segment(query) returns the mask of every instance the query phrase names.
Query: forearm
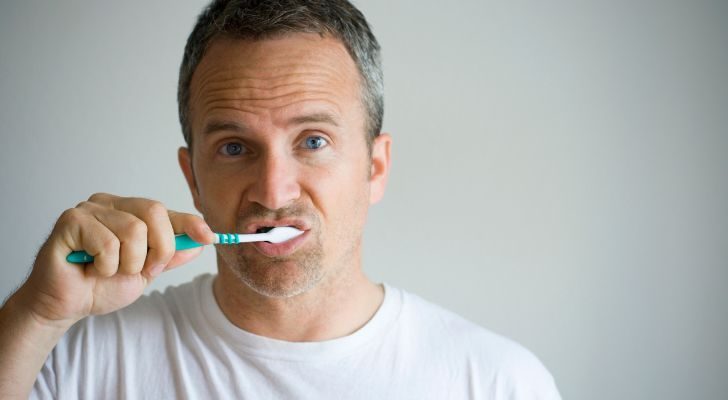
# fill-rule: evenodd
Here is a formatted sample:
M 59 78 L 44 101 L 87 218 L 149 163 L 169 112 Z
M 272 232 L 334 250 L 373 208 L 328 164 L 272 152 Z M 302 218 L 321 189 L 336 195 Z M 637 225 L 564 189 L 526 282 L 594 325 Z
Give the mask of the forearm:
M 73 323 L 51 323 L 37 318 L 22 306 L 21 294 L 18 292 L 9 298 L 5 305 L 0 310 L 0 360 L 0 399 L 27 399 L 38 374 L 49 354 L 63 335 Z

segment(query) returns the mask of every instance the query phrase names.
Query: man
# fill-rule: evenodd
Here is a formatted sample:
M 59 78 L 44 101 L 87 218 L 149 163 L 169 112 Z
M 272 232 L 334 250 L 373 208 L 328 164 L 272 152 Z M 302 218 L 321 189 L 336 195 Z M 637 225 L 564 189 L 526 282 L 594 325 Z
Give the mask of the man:
M 535 357 L 518 345 L 474 325 L 411 294 L 369 281 L 361 269 L 361 243 L 368 207 L 382 198 L 389 173 L 391 137 L 380 133 L 382 118 L 382 84 L 378 45 L 361 13 L 345 0 L 289 1 L 216 1 L 202 13 L 188 41 L 180 73 L 179 98 L 180 118 L 187 146 L 179 150 L 179 162 L 201 217 L 166 210 L 158 201 L 99 194 L 63 213 L 39 253 L 30 278 L 1 308 L 0 352 L 0 398 L 119 398 L 418 398 L 559 399 L 552 377 Z M 287 242 L 217 247 L 218 275 L 202 275 L 190 283 L 140 298 L 146 285 L 161 273 L 191 260 L 200 250 L 173 251 L 174 233 L 185 233 L 200 243 L 212 243 L 215 231 L 251 233 L 277 226 L 293 226 L 306 233 Z M 95 260 L 83 267 L 66 262 L 68 252 L 85 249 Z

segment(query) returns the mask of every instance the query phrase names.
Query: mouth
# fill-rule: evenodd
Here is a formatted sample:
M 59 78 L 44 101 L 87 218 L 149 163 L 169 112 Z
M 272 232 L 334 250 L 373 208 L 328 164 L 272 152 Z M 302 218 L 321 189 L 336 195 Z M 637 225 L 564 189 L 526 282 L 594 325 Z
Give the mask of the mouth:
M 310 229 L 310 224 L 303 220 L 297 219 L 282 219 L 280 220 L 266 220 L 252 221 L 244 226 L 243 233 L 265 233 L 277 227 L 292 227 L 305 232 Z
M 305 242 L 308 238 L 310 231 L 310 225 L 305 221 L 298 219 L 283 219 L 281 220 L 266 220 L 254 221 L 247 224 L 244 229 L 244 233 L 265 233 L 277 227 L 291 227 L 303 231 L 304 233 L 291 239 L 281 243 L 261 242 L 257 242 L 251 243 L 252 247 L 256 249 L 260 254 L 269 257 L 283 257 L 288 256 L 296 252 Z

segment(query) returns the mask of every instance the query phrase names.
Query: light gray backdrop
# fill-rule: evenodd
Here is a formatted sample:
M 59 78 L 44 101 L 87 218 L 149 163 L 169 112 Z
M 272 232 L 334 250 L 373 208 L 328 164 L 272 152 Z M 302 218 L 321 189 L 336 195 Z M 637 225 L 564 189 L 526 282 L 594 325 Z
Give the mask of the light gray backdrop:
M 386 94 L 385 130 L 394 136 L 392 177 L 385 200 L 373 208 L 366 236 L 365 269 L 373 279 L 406 288 L 524 344 L 541 358 L 554 375 L 565 399 L 719 399 L 728 392 L 728 175 L 728 7 L 724 1 L 457 1 L 358 1 L 383 46 Z M 0 250 L 0 295 L 8 295 L 23 280 L 58 214 L 98 191 L 159 199 L 172 209 L 194 211 L 175 154 L 183 142 L 177 120 L 175 96 L 177 72 L 185 39 L 205 1 L 67 1 L 3 1 L 0 5 Z M 214 270 L 213 250 L 208 249 L 199 261 L 161 276 L 152 286 L 156 290 Z

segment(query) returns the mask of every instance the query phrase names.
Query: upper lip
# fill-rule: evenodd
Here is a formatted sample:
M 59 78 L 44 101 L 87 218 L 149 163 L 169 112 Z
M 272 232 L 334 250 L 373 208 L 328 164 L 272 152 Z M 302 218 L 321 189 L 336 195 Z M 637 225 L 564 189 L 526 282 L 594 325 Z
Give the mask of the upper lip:
M 272 220 L 257 220 L 249 222 L 244 225 L 244 233 L 255 233 L 259 228 L 266 227 L 275 227 L 290 226 L 303 231 L 306 231 L 310 229 L 310 225 L 305 221 L 301 219 L 293 218 L 284 218 L 286 219 Z

